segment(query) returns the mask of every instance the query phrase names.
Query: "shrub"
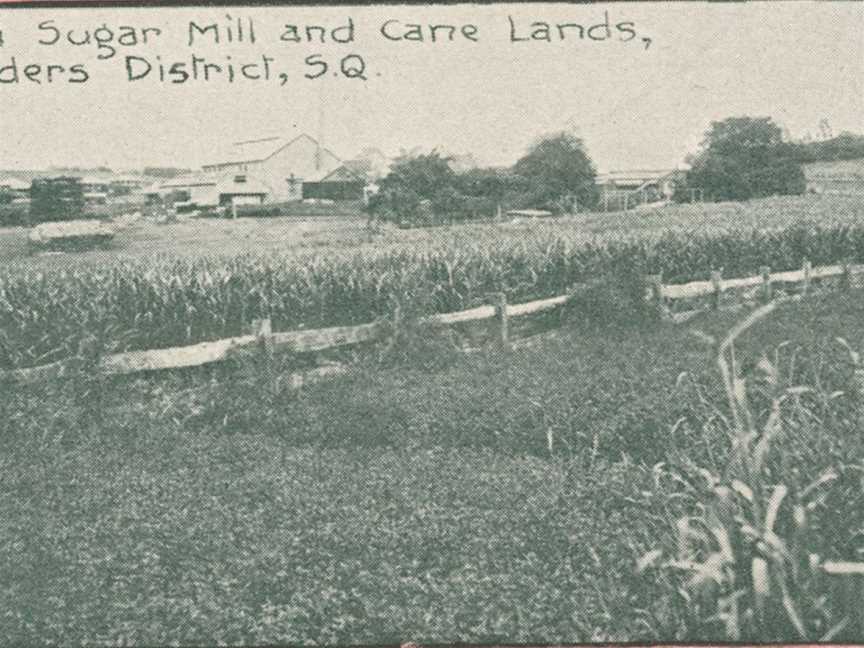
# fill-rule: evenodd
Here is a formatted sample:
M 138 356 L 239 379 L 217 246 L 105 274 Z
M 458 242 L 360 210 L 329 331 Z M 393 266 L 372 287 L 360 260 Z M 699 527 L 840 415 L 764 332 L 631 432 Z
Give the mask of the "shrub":
M 238 206 L 236 210 L 238 217 L 255 217 L 262 218 L 277 217 L 283 214 L 279 205 L 261 204 L 259 205 L 246 205 Z M 223 211 L 228 218 L 232 215 L 232 209 L 229 207 Z

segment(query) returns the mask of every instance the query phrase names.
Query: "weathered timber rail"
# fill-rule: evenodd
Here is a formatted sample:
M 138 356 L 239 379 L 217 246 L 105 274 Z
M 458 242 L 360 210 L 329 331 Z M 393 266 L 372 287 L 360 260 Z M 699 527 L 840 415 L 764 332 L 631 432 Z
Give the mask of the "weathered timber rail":
M 397 325 L 392 322 L 382 321 L 359 325 L 272 333 L 269 320 L 255 320 L 245 335 L 186 346 L 149 350 L 138 350 L 102 356 L 95 363 L 95 372 L 101 375 L 122 375 L 148 371 L 188 368 L 266 353 L 306 353 L 389 339 L 395 335 Z M 801 294 L 806 295 L 812 281 L 840 277 L 844 287 L 860 284 L 864 271 L 864 265 L 845 264 L 813 268 L 806 260 L 800 270 L 771 273 L 767 267 L 760 268 L 760 275 L 723 280 L 718 272 L 712 272 L 711 280 L 664 286 L 659 275 L 646 276 L 646 300 L 653 302 L 663 319 L 680 322 L 711 308 L 718 309 L 721 296 L 728 291 L 746 289 L 760 290 L 763 300 L 770 300 L 774 285 L 803 283 Z M 582 284 L 567 294 L 520 304 L 507 304 L 505 295 L 501 292 L 490 295 L 490 304 L 456 312 L 427 316 L 417 320 L 420 325 L 445 326 L 496 319 L 496 342 L 505 348 L 510 346 L 509 319 L 549 311 L 565 305 L 590 284 Z M 75 358 L 35 367 L 0 372 L 0 379 L 6 382 L 28 384 L 64 377 L 76 366 Z M 670 301 L 712 296 L 711 307 L 672 314 L 668 307 Z M 335 367 L 324 367 L 307 372 L 312 379 L 344 372 Z M 291 377 L 292 384 L 304 384 L 303 375 L 298 374 Z

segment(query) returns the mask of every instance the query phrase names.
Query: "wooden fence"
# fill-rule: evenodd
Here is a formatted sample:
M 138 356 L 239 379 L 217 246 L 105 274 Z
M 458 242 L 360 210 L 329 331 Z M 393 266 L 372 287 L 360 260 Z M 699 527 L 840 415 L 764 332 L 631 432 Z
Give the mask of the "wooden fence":
M 245 335 L 188 346 L 125 352 L 101 357 L 95 364 L 95 372 L 102 375 L 120 375 L 148 371 L 195 367 L 236 358 L 251 357 L 263 352 L 270 354 L 284 352 L 307 353 L 393 338 L 399 326 L 397 313 L 393 321 L 382 321 L 362 325 L 272 333 L 270 319 L 254 320 Z M 668 306 L 669 301 L 705 297 L 711 297 L 710 308 L 719 309 L 722 294 L 735 289 L 748 289 L 757 291 L 765 302 L 771 300 L 775 285 L 802 283 L 801 293 L 806 295 L 813 281 L 839 277 L 843 286 L 857 285 L 853 277 L 864 274 L 864 265 L 847 264 L 814 268 L 806 260 L 801 270 L 773 273 L 764 266 L 756 276 L 724 280 L 720 273 L 714 272 L 709 280 L 676 285 L 663 285 L 661 275 L 646 276 L 646 299 L 654 303 L 662 318 L 679 322 L 703 312 L 704 308 L 673 314 Z M 504 348 L 511 347 L 509 319 L 549 311 L 566 304 L 589 285 L 581 285 L 568 294 L 519 304 L 508 304 L 504 292 L 490 295 L 489 304 L 466 310 L 424 317 L 417 322 L 421 325 L 444 326 L 495 319 L 495 343 Z M 42 366 L 0 372 L 0 378 L 7 382 L 27 384 L 64 377 L 75 364 L 69 359 Z M 322 367 L 290 377 L 292 384 L 301 385 L 307 380 L 342 372 L 338 367 Z
M 677 300 L 694 299 L 704 297 L 710 297 L 710 309 L 717 310 L 722 308 L 721 304 L 724 293 L 743 289 L 742 298 L 767 302 L 772 299 L 778 286 L 788 287 L 797 284 L 801 284 L 799 291 L 803 297 L 810 292 L 813 282 L 820 282 L 827 279 L 839 280 L 841 288 L 860 287 L 864 273 L 864 265 L 853 265 L 849 263 L 813 268 L 810 262 L 805 259 L 800 270 L 772 273 L 768 266 L 761 267 L 758 275 L 724 280 L 720 272 L 712 272 L 708 281 L 697 281 L 675 285 L 663 285 L 661 276 L 653 275 L 646 277 L 647 288 L 646 299 L 653 302 L 659 313 L 661 318 L 679 322 L 685 321 L 698 314 L 704 312 L 704 308 L 674 313 L 669 308 L 669 303 Z M 737 308 L 741 305 L 734 305 L 730 308 Z

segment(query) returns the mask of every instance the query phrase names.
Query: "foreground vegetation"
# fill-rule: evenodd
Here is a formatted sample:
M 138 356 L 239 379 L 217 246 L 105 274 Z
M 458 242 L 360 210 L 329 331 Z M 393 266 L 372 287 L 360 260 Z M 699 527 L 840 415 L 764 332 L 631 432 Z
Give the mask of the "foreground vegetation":
M 457 357 L 420 340 L 407 353 L 361 361 L 356 374 L 296 393 L 277 379 L 292 361 L 270 373 L 246 364 L 109 381 L 91 377 L 5 392 L 0 415 L 0 566 L 8 585 L 0 594 L 0 634 L 11 643 L 250 643 L 515 642 L 713 640 L 734 638 L 720 602 L 730 595 L 741 602 L 737 637 L 742 640 L 856 639 L 859 628 L 843 620 L 844 606 L 857 600 L 831 590 L 836 581 L 784 580 L 804 626 L 803 636 L 789 620 L 780 596 L 748 615 L 756 541 L 733 537 L 735 561 L 700 579 L 668 562 L 681 552 L 679 517 L 691 517 L 690 566 L 712 558 L 712 496 L 705 471 L 723 484 L 737 480 L 768 501 L 781 483 L 788 491 L 769 525 L 784 542 L 795 527 L 798 503 L 806 506 L 807 536 L 789 547 L 830 560 L 862 560 L 862 398 L 855 381 L 855 358 L 834 337 L 861 340 L 864 309 L 857 293 L 823 297 L 781 310 L 740 337 L 735 356 L 751 393 L 749 407 L 759 431 L 771 417 L 773 396 L 785 394 L 758 483 L 734 471 L 732 414 L 716 372 L 715 351 L 691 331 L 720 339 L 736 319 L 717 313 L 681 327 L 581 322 L 538 349 Z
M 778 230 L 670 232 L 650 238 L 634 235 L 587 242 L 575 231 L 571 236 L 540 228 L 535 232 L 524 230 L 520 237 L 440 238 L 435 245 L 369 249 L 362 253 L 348 249 L 339 254 L 294 256 L 258 254 L 229 258 L 138 260 L 38 272 L 15 266 L 0 271 L 0 368 L 31 366 L 73 356 L 86 344 L 99 346 L 99 352 L 160 348 L 239 335 L 253 318 L 270 317 L 276 330 L 359 324 L 390 316 L 398 303 L 405 313 L 420 314 L 454 311 L 482 304 L 489 292 L 505 292 L 512 303 L 567 293 L 576 284 L 600 278 L 622 287 L 632 300 L 641 298 L 643 275 L 662 273 L 667 284 L 705 278 L 712 269 L 722 269 L 726 278 L 754 274 L 765 264 L 776 271 L 800 268 L 805 258 L 815 265 L 864 260 L 864 226 L 840 225 L 828 227 L 794 226 Z

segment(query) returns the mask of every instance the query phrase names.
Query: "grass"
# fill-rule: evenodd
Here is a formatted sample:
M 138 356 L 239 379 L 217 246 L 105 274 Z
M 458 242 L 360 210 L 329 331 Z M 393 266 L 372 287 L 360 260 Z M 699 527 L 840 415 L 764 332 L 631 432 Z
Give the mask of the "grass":
M 707 402 L 723 407 L 711 353 L 688 329 L 718 336 L 732 326 L 734 315 L 716 314 L 679 326 L 585 328 L 575 324 L 536 350 L 444 358 L 433 348 L 417 348 L 407 364 L 359 362 L 356 375 L 294 393 L 280 391 L 253 369 L 253 383 L 243 384 L 241 367 L 105 382 L 82 380 L 19 392 L 3 401 L 0 465 L 0 568 L 9 584 L 0 594 L 0 634 L 11 643 L 244 643 L 531 642 L 705 640 L 725 638 L 721 627 L 690 624 L 658 579 L 634 577 L 636 560 L 660 542 L 675 542 L 672 521 L 684 505 L 652 465 L 690 460 L 711 465 L 726 448 L 726 437 L 710 426 L 694 384 Z M 739 365 L 755 381 L 760 358 L 788 339 L 784 354 L 796 352 L 794 379 L 817 385 L 821 394 L 849 384 L 852 369 L 833 337 L 861 340 L 864 303 L 859 292 L 818 297 L 783 310 L 742 336 L 737 348 Z M 809 437 L 779 439 L 775 447 L 789 458 L 786 469 L 818 471 L 824 461 L 862 462 L 858 399 L 849 391 L 829 401 L 807 401 L 821 424 L 807 428 Z M 860 548 L 852 531 L 864 526 L 854 488 L 847 495 L 833 533 L 818 531 L 822 555 L 853 560 Z M 796 640 L 779 629 L 763 628 L 758 639 Z M 831 440 L 831 453 L 820 453 L 818 440 Z

